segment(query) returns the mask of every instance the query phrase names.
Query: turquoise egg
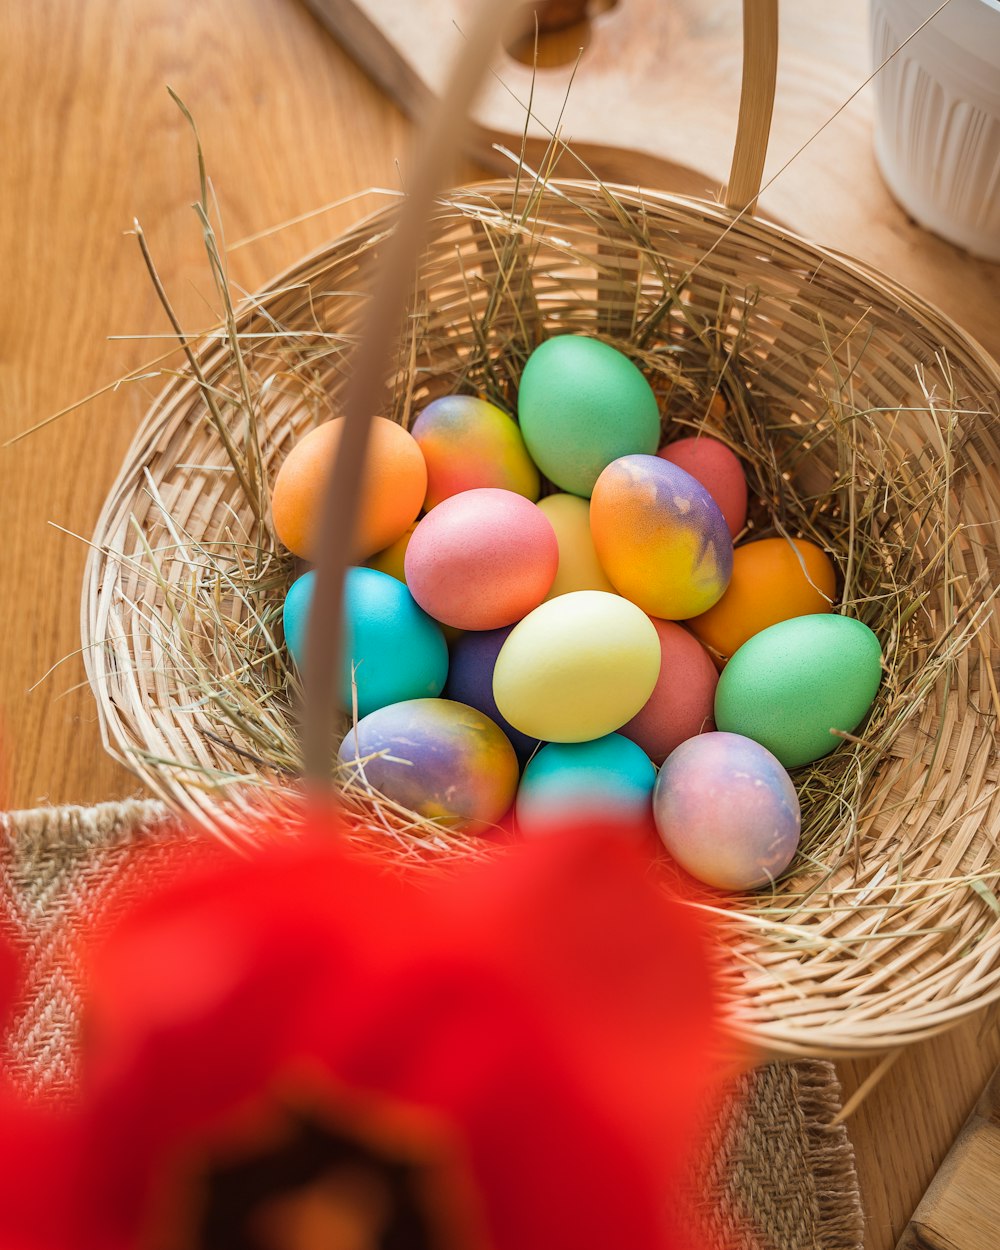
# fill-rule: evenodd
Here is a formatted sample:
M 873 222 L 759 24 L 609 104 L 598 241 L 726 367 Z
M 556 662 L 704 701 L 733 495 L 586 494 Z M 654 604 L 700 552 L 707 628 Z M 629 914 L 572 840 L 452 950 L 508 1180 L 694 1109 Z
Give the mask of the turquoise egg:
M 668 852 L 688 873 L 708 885 L 727 890 L 751 890 L 771 882 L 787 868 L 797 849 L 800 833 L 800 806 L 793 782 L 777 759 L 756 741 L 733 733 L 711 732 L 686 740 L 669 755 L 660 770 L 653 795 L 653 813 L 657 829 Z
M 440 627 L 416 603 L 406 586 L 395 578 L 372 568 L 352 567 L 346 573 L 344 604 L 346 627 L 345 654 L 341 669 L 340 702 L 342 709 L 352 711 L 352 672 L 357 685 L 357 703 L 359 719 L 389 704 L 420 697 L 440 695 L 448 674 L 448 647 Z M 301 669 L 304 660 L 306 629 L 314 589 L 315 571 L 308 572 L 295 581 L 286 595 L 283 616 L 285 638 L 292 658 Z
M 634 743 L 616 732 L 594 740 L 572 743 L 551 743 L 541 748 L 526 765 L 517 796 L 515 810 L 518 827 L 525 837 L 540 836 L 566 824 L 602 821 L 615 824 L 641 826 L 650 816 L 650 800 L 656 777 L 656 769 L 644 751 Z
M 384 707 L 361 719 L 340 745 L 339 760 L 349 775 L 405 809 L 449 827 L 483 833 L 505 815 L 513 802 L 520 768 L 513 747 L 495 722 L 474 708 L 446 699 L 415 699 Z
M 854 732 L 868 714 L 880 686 L 882 653 L 877 636 L 860 621 L 830 612 L 783 620 L 753 636 L 734 653 L 722 673 L 715 696 L 715 721 L 718 728 L 747 736 L 764 745 L 787 769 L 807 764 L 833 751 L 843 741 L 834 731 Z
M 589 498 L 600 473 L 611 461 L 633 453 L 655 454 L 659 444 L 660 420 L 656 397 L 641 371 L 623 354 L 599 340 L 564 334 L 546 340 L 537 347 L 525 364 L 519 387 L 518 415 L 522 436 L 533 459 L 546 476 L 564 491 Z

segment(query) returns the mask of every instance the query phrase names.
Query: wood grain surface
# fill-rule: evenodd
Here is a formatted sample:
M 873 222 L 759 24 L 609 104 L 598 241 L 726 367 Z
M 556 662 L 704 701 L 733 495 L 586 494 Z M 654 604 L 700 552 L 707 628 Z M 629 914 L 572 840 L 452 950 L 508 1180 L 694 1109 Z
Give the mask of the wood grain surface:
M 998 1067 L 980 1097 L 899 1242 L 898 1250 L 996 1250 L 1000 1227 L 1000 1195 L 996 1183 L 1000 1170 L 1000 1071 Z
M 526 158 L 538 167 L 556 123 L 576 154 L 601 177 L 715 198 L 729 177 L 739 108 L 742 6 L 730 0 L 623 0 L 590 22 L 544 39 L 546 54 L 560 47 L 562 65 L 532 78 L 531 66 L 504 60 L 501 72 L 487 80 L 476 108 L 471 147 L 476 157 L 510 173 L 510 151 L 520 151 L 526 101 L 532 101 L 532 121 L 527 127 Z M 980 263 L 917 227 L 896 205 L 876 171 L 870 138 L 875 91 L 863 86 L 870 73 L 866 0 L 786 0 L 782 3 L 775 101 L 759 206 L 762 213 L 817 242 L 859 258 L 894 275 L 960 322 L 995 354 L 1000 353 L 1000 266 Z M 417 114 L 461 46 L 471 0 L 307 0 L 404 109 Z M 752 34 L 761 32 L 768 6 L 754 0 Z M 561 158 L 559 169 L 574 177 L 580 171 L 570 154 Z M 577 65 L 575 54 L 582 38 L 587 45 Z
M 0 269 L 5 297 L 0 307 L 0 437 L 7 439 L 145 362 L 166 347 L 158 336 L 109 341 L 108 335 L 161 336 L 168 330 L 129 232 L 134 216 L 141 220 L 182 323 L 197 330 L 215 319 L 199 233 L 190 205 L 198 191 L 194 152 L 187 127 L 164 89 L 170 83 L 196 115 L 229 240 L 234 241 L 374 185 L 397 187 L 411 129 L 403 117 L 297 0 L 200 0 L 196 6 L 158 0 L 32 0 L 0 0 L 0 41 L 5 57 L 0 118 Z M 87 536 L 151 392 L 139 380 L 118 389 L 0 453 L 0 554 L 4 607 L 0 615 L 0 709 L 6 805 L 109 800 L 135 792 L 134 780 L 104 755 L 78 657 L 78 600 L 85 545 L 61 531 Z M 851 1123 L 869 1218 L 867 1250 L 890 1250 L 1000 1054 L 999 1032 L 975 1019 L 946 1037 L 906 1052 L 866 1101 Z M 232 281 L 249 290 L 356 218 L 367 205 L 357 200 L 230 253 Z M 874 177 L 865 129 L 861 129 L 854 176 Z M 875 1065 L 842 1064 L 847 1087 L 858 1085 Z M 960 310 L 963 295 L 958 278 L 951 296 Z M 959 276 L 967 262 L 949 249 Z
M 142 364 L 170 346 L 164 337 L 108 341 L 110 335 L 160 336 L 169 330 L 129 230 L 139 218 L 182 324 L 194 331 L 212 324 L 216 315 L 197 221 L 190 207 L 198 192 L 196 156 L 189 129 L 165 89 L 169 83 L 196 116 L 230 242 L 369 187 L 401 185 L 396 163 L 406 155 L 410 126 L 295 0 L 201 0 L 195 5 L 99 0 L 85 5 L 7 0 L 0 7 L 0 46 L 19 51 L 5 63 L 0 261 L 6 297 L 0 306 L 0 417 L 3 441 Z M 133 791 L 136 783 L 101 752 L 92 702 L 76 650 L 84 545 L 52 526 L 87 536 L 154 387 L 139 382 L 124 386 L 1 453 L 3 489 L 0 493 L 0 553 L 6 609 L 0 617 L 3 662 L 0 682 L 7 806 L 26 806 L 43 801 L 91 802 Z M 231 253 L 233 284 L 248 291 L 346 226 L 367 207 L 359 201 Z

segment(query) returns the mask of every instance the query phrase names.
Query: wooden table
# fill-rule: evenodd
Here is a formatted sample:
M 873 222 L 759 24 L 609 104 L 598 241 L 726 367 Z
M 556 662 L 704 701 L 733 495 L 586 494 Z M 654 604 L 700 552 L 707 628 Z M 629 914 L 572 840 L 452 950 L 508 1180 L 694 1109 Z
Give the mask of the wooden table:
M 186 125 L 164 89 L 169 82 L 197 117 L 230 243 L 373 185 L 398 186 L 396 159 L 405 155 L 411 127 L 296 0 L 201 0 L 194 6 L 155 0 L 89 0 L 86 5 L 46 0 L 1 0 L 0 46 L 6 48 L 0 170 L 0 422 L 6 439 L 136 368 L 165 348 L 166 325 L 129 232 L 139 217 L 183 325 L 195 331 L 214 320 L 198 226 L 190 207 L 198 189 L 194 152 Z M 1 453 L 0 552 L 5 609 L 0 615 L 0 738 L 5 806 L 98 801 L 136 792 L 134 779 L 104 755 L 78 655 L 78 605 L 85 541 L 103 499 L 152 391 L 140 380 L 110 392 Z M 996 1021 L 978 1018 L 945 1037 L 907 1051 L 864 1103 L 851 1123 L 869 1218 L 868 1250 L 889 1250 L 1000 1053 Z M 231 252 L 232 281 L 249 290 L 353 221 L 367 204 L 354 200 Z M 875 1066 L 869 1062 L 841 1064 L 846 1089 L 851 1091 Z M 462 178 L 480 175 L 468 164 Z

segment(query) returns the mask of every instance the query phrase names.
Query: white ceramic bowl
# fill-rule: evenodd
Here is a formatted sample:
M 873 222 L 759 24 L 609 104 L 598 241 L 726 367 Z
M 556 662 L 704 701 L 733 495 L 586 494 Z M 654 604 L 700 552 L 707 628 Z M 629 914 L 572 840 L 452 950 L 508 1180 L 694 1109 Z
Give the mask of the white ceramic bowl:
M 919 223 L 980 257 L 1000 261 L 1000 0 L 953 0 L 876 75 L 877 96 L 875 150 L 881 172 L 894 196 Z M 940 6 L 940 0 L 871 0 L 871 37 L 874 67 L 879 65 Z

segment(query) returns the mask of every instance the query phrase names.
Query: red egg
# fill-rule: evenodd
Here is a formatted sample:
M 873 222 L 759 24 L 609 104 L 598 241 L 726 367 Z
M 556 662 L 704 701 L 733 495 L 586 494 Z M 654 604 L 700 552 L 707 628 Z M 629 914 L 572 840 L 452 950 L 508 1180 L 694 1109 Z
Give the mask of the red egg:
M 657 452 L 658 456 L 675 464 L 700 482 L 714 499 L 722 513 L 731 534 L 734 538 L 743 528 L 746 522 L 748 496 L 746 480 L 741 462 L 727 445 L 706 435 L 680 439 L 667 445 Z
M 500 628 L 520 620 L 543 601 L 555 578 L 559 559 L 558 544 L 552 525 L 537 506 L 519 494 L 498 488 L 483 488 L 466 491 L 443 500 L 418 523 L 407 546 L 404 563 L 407 586 L 417 603 L 436 620 L 460 629 L 481 630 Z
M 644 707 L 618 732 L 641 746 L 658 766 L 682 742 L 698 734 L 715 729 L 713 714 L 718 673 L 707 651 L 684 627 L 671 621 L 650 618 L 658 634 L 661 652 L 660 674 L 653 692 Z

